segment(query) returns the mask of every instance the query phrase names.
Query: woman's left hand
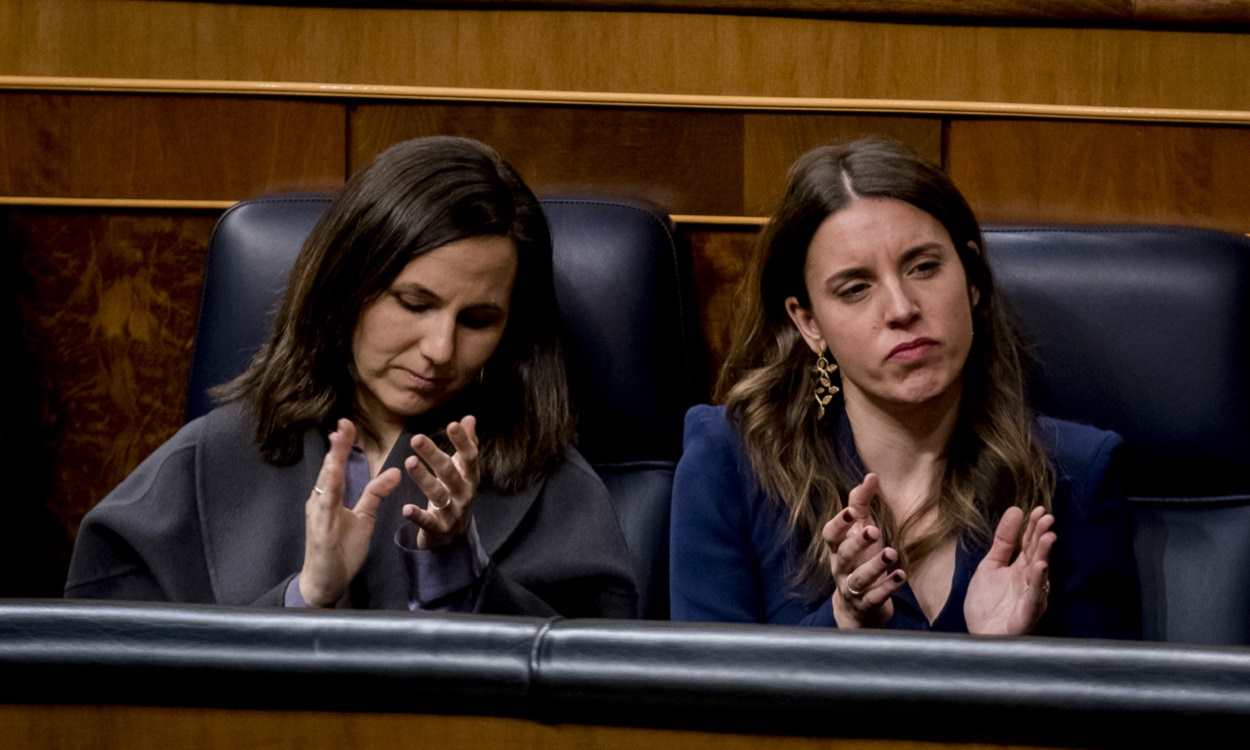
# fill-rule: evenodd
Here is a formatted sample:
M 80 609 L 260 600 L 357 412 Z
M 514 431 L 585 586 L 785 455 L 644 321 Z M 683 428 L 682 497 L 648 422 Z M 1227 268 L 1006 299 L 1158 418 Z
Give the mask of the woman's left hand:
M 417 545 L 418 549 L 428 549 L 448 544 L 466 531 L 471 516 L 470 507 L 475 496 L 480 477 L 478 446 L 475 416 L 466 416 L 462 420 L 449 424 L 446 433 L 455 449 L 453 456 L 446 455 L 427 435 L 415 435 L 410 443 L 416 455 L 405 459 L 405 469 L 427 498 L 428 504 L 425 509 L 411 503 L 402 508 L 403 515 L 418 526 Z
M 1020 635 L 1030 632 L 1045 612 L 1049 593 L 1048 558 L 1057 535 L 1050 530 L 1055 518 L 1037 506 L 1029 515 L 1026 526 L 1023 510 L 1013 507 L 1005 512 L 998 526 L 990 549 L 977 568 L 969 584 L 964 603 L 964 614 L 969 633 L 1001 635 Z M 1025 525 L 1022 536 L 1019 530 Z

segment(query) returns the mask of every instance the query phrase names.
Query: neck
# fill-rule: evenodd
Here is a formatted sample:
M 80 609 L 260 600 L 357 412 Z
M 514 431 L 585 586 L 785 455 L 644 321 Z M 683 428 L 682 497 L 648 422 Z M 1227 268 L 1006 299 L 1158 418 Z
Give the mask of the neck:
M 357 404 L 357 418 L 358 422 L 357 443 L 364 452 L 370 466 L 371 475 L 376 475 L 385 459 L 403 431 L 405 426 L 404 421 L 396 419 L 377 404 L 370 403 L 366 398 L 360 398 Z
M 850 386 L 846 390 L 845 407 L 857 450 L 865 469 L 878 475 L 883 500 L 897 520 L 905 519 L 938 490 L 945 469 L 947 449 L 958 418 L 961 391 L 957 383 L 945 393 L 925 403 L 912 405 L 885 404 Z

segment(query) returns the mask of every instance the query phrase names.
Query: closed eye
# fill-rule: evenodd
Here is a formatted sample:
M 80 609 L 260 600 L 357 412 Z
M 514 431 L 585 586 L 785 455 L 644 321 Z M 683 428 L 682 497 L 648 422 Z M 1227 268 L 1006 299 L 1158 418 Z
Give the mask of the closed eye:
M 392 295 L 402 308 L 410 312 L 417 314 L 423 313 L 429 311 L 433 307 L 428 298 L 421 296 L 417 296 L 401 293 L 392 292 Z
M 919 262 L 914 265 L 911 270 L 911 274 L 920 278 L 928 278 L 933 276 L 940 270 L 942 265 L 941 261 L 934 259 L 927 259 Z
M 504 319 L 503 313 L 495 307 L 476 310 L 468 310 L 462 313 L 459 318 L 460 324 L 467 328 L 478 330 L 487 329 L 499 325 Z
M 870 285 L 864 282 L 857 281 L 845 285 L 839 288 L 836 292 L 836 296 L 841 300 L 849 302 L 856 301 L 866 296 Z

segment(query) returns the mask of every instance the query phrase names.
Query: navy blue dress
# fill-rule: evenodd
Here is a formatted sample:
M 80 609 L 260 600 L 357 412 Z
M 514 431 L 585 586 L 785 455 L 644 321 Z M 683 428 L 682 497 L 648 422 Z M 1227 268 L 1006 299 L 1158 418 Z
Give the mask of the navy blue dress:
M 674 620 L 748 622 L 835 627 L 830 598 L 814 599 L 793 585 L 789 574 L 803 547 L 786 534 L 784 509 L 759 491 L 740 439 L 722 407 L 696 406 L 686 414 L 683 456 L 677 468 L 673 493 L 671 540 L 671 611 Z M 1113 472 L 1115 451 L 1122 441 L 1116 434 L 1060 420 L 1038 418 L 1037 433 L 1054 464 L 1057 481 L 1052 507 L 1057 539 L 1050 556 L 1051 591 L 1048 609 L 1034 633 L 1097 638 L 1138 638 L 1140 631 L 1139 599 L 1127 511 Z M 894 613 L 886 628 L 966 633 L 963 604 L 969 581 L 988 548 L 963 539 L 958 545 L 949 600 L 931 624 L 906 583 L 893 595 Z

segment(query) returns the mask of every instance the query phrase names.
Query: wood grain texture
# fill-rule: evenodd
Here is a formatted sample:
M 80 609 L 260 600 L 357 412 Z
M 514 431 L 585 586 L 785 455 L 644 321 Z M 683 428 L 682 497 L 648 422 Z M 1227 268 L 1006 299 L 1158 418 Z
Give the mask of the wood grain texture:
M 941 162 L 941 120 L 934 118 L 805 114 L 776 115 L 770 114 L 749 114 L 744 116 L 744 213 L 754 216 L 766 216 L 772 213 L 784 190 L 785 176 L 790 166 L 800 155 L 815 147 L 869 135 L 885 135 L 903 142 L 934 163 Z
M 816 146 L 869 134 L 883 134 L 898 138 L 936 162 L 941 158 L 941 121 L 935 118 L 813 114 L 755 114 L 693 110 L 414 103 L 410 104 L 362 104 L 353 108 L 351 120 L 351 169 L 358 169 L 384 148 L 405 138 L 436 134 L 466 135 L 491 144 L 512 161 L 535 189 L 546 194 L 595 192 L 646 198 L 676 214 L 766 216 L 780 195 L 788 166 L 801 154 Z
M 14 76 L 0 74 L 0 91 L 75 92 L 134 94 L 218 95 L 368 102 L 387 101 L 554 106 L 579 106 L 856 115 L 888 115 L 934 117 L 982 117 L 1241 125 L 1250 124 L 1250 110 L 1138 107 L 944 100 L 689 94 L 454 87 L 369 84 L 127 78 Z
M 191 350 L 199 304 L 206 247 L 216 213 L 88 212 L 52 209 L 8 209 L 0 213 L 9 250 L 18 258 L 17 300 L 29 362 L 41 391 L 28 396 L 38 403 L 40 459 L 53 466 L 47 503 L 72 534 L 83 514 L 183 423 Z
M 630 13 L 573 10 L 367 9 L 120 0 L 13 0 L 0 10 L 0 74 L 19 75 L 378 84 L 554 90 L 1000 102 L 1241 110 L 1250 108 L 1250 77 L 1229 72 L 1250 70 L 1250 35 L 1229 32 L 902 23 L 695 13 Z
M 893 740 L 780 737 L 766 737 L 677 730 L 542 723 L 520 719 L 410 714 L 362 714 L 303 711 L 266 711 L 98 706 L 0 706 L 0 733 L 13 748 L 51 748 L 88 747 L 98 750 L 135 750 L 145 748 L 204 750 L 247 747 L 354 748 L 394 748 L 433 745 L 447 750 L 493 748 L 640 750 L 671 747 L 680 750 L 753 750 L 761 747 L 789 750 L 860 748 L 867 750 L 979 750 L 990 745 Z
M 973 22 L 1000 21 L 1066 23 L 1081 21 L 1113 25 L 1156 23 L 1182 24 L 1199 26 L 1250 21 L 1250 0 L 1049 0 L 1043 3 L 1033 0 L 874 0 L 462 0 L 461 6 L 507 8 L 597 8 L 609 10 L 711 12 L 729 12 L 754 15 L 783 14 L 816 17 L 862 17 L 909 21 L 923 19 Z M 408 7 L 445 6 L 445 0 L 408 0 L 388 4 Z
M 709 380 L 705 395 L 710 399 L 715 383 L 728 352 L 734 317 L 739 307 L 740 286 L 753 253 L 759 229 L 733 229 L 692 226 L 678 226 L 678 235 L 684 245 L 690 248 L 699 321 L 707 351 L 706 358 Z
M 1132 222 L 1185 224 L 1245 233 L 1250 227 L 1250 128 L 1189 128 L 1173 126 L 1100 123 L 955 121 L 950 124 L 947 169 L 983 221 L 1016 222 Z
M 596 193 L 645 198 L 675 213 L 716 214 L 742 213 L 742 116 L 736 113 L 668 110 L 637 110 L 567 107 L 530 107 L 510 105 L 428 105 L 368 104 L 354 107 L 351 114 L 351 170 L 359 169 L 388 145 L 412 137 L 440 134 L 469 136 L 490 144 L 508 159 L 536 192 L 548 194 Z
M 336 103 L 216 97 L 145 96 L 0 92 L 0 190 L 0 194 L 67 197 L 236 199 L 264 192 L 341 184 L 345 170 L 345 107 Z

